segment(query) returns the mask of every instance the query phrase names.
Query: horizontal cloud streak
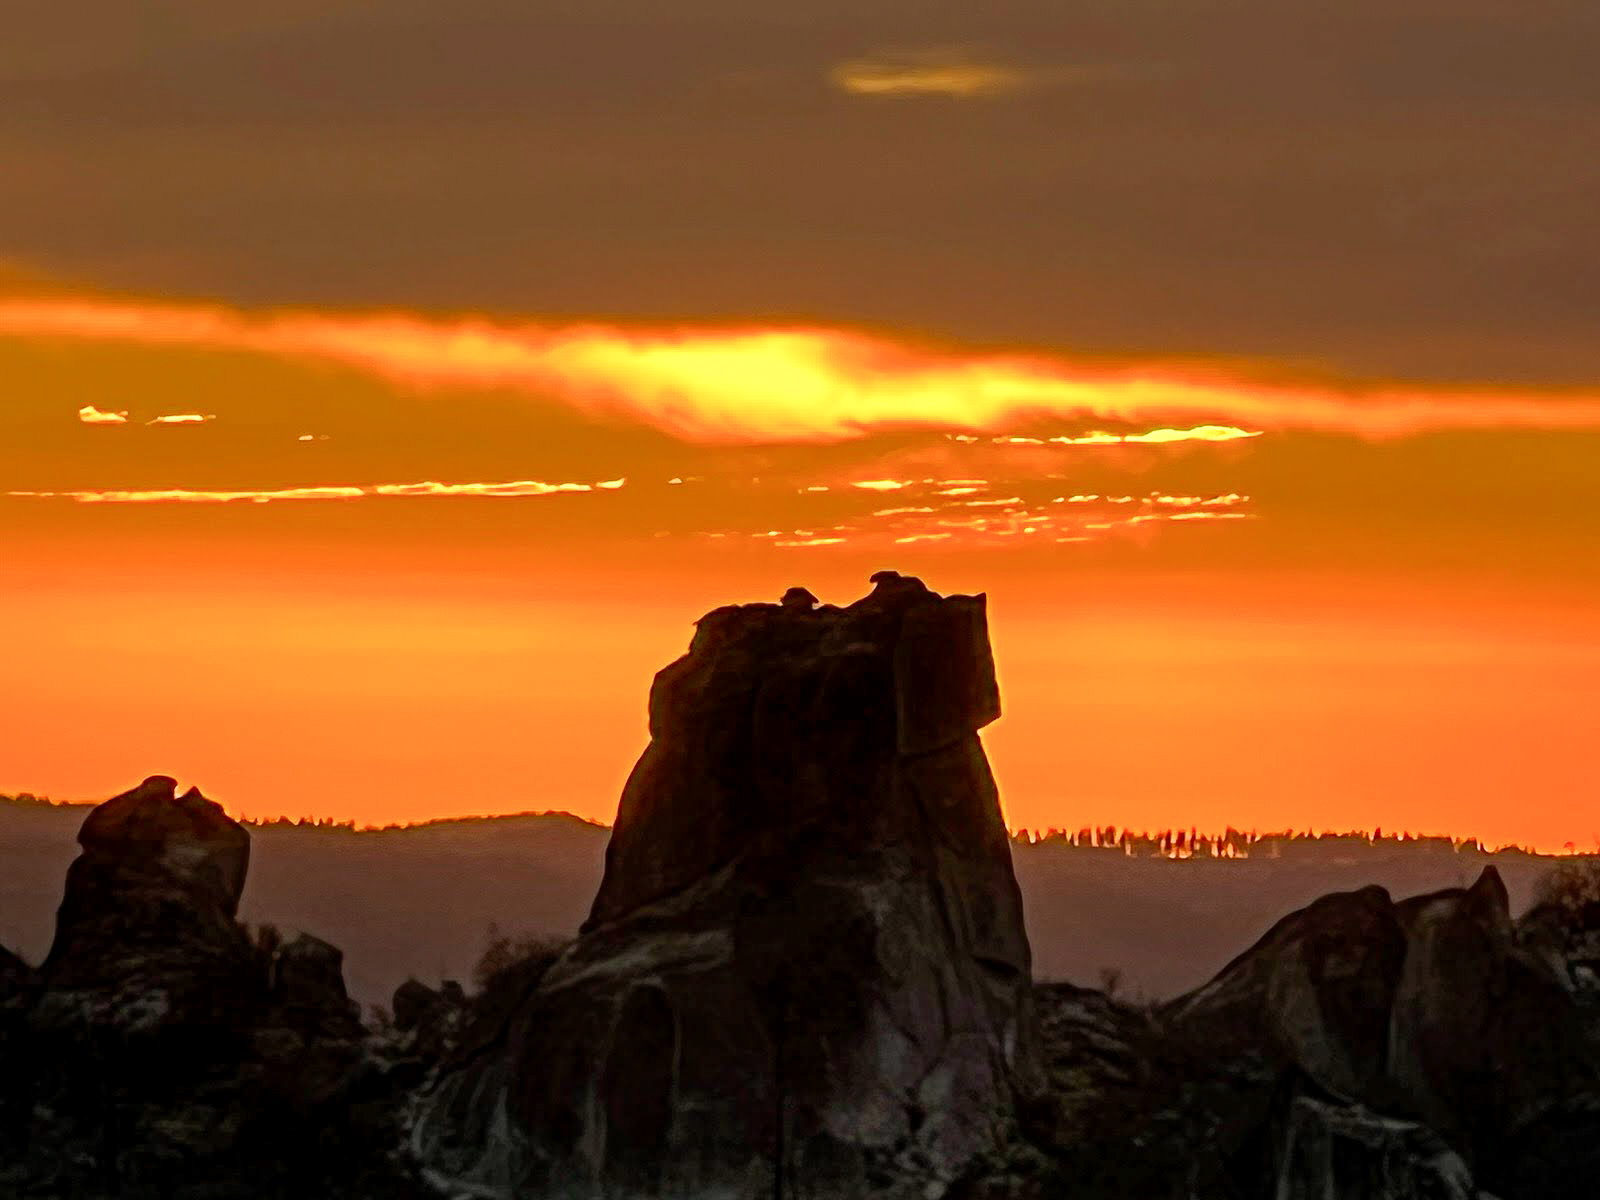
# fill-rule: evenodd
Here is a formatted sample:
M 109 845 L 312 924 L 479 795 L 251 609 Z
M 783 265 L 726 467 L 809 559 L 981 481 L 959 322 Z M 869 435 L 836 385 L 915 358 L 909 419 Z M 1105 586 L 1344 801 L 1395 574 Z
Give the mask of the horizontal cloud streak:
M 1182 441 L 1199 441 L 1218 442 L 1248 439 L 1260 436 L 1262 431 L 1251 431 L 1229 426 L 1205 425 L 1187 429 L 1162 428 L 1134 434 L 1116 434 L 1097 430 L 1081 436 L 1059 436 L 1046 439 L 1049 443 L 1067 445 L 1147 444 L 1164 444 Z
M 1184 441 L 1218 442 L 1248 439 L 1261 436 L 1261 430 L 1251 431 L 1229 426 L 1203 425 L 1185 429 L 1161 428 L 1140 433 L 1120 434 L 1104 431 L 1092 431 L 1086 434 L 1045 437 L 1018 435 L 1003 435 L 989 439 L 993 444 L 1012 446 L 1043 446 L 1047 445 L 1086 446 L 1133 444 L 1162 444 Z M 983 440 L 971 434 L 947 435 L 959 443 L 970 444 Z
M 1018 90 L 1030 82 L 1029 74 L 1017 68 L 929 55 L 907 57 L 871 57 L 846 61 L 833 69 L 832 79 L 836 87 L 848 93 L 866 96 L 940 96 L 962 98 L 993 96 Z
M 902 98 L 938 97 L 959 99 L 992 98 L 1040 87 L 1101 84 L 1143 78 L 1151 73 L 1149 68 L 1125 64 L 1067 65 L 1018 65 L 996 61 L 976 49 L 958 47 L 928 48 L 862 55 L 837 64 L 829 74 L 835 88 L 855 96 Z
M 1334 386 L 1271 382 L 1178 364 L 1107 365 L 1063 356 L 950 352 L 834 328 L 632 328 L 600 324 L 501 323 L 475 318 L 448 320 L 396 315 L 248 314 L 228 309 L 173 305 L 0 299 L 0 335 L 81 339 L 252 352 L 299 360 L 334 362 L 395 382 L 418 386 L 513 388 L 593 414 L 621 416 L 700 442 L 838 442 L 893 428 L 928 428 L 986 434 L 1046 420 L 1145 423 L 1187 418 L 1216 429 L 1198 440 L 1229 440 L 1267 430 L 1304 430 L 1381 438 L 1444 430 L 1485 429 L 1600 430 L 1600 395 L 1571 393 L 1388 385 Z M 1091 434 L 1060 439 L 1066 444 L 1186 440 L 1196 432 L 1156 430 L 1143 435 Z
M 125 425 L 129 423 L 129 411 L 102 411 L 91 404 L 78 410 L 78 419 L 85 424 L 106 424 Z M 214 414 L 173 414 L 158 416 L 142 422 L 146 426 L 163 425 L 186 425 L 207 423 L 215 419 Z

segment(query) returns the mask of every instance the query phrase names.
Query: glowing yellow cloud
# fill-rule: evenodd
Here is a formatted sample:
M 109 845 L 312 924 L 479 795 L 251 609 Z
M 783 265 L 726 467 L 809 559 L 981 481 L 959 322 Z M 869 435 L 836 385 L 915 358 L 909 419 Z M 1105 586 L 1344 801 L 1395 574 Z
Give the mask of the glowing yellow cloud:
M 1160 428 L 1134 435 L 1086 435 L 1088 441 L 1233 440 L 1267 430 L 1309 430 L 1380 438 L 1451 429 L 1600 430 L 1600 396 L 1593 394 L 1384 385 L 1338 386 L 1273 382 L 1160 362 L 1118 366 L 1057 356 L 944 351 L 838 329 L 627 328 L 600 324 L 497 323 L 484 319 L 439 320 L 397 315 L 250 314 L 219 308 L 76 301 L 0 299 L 0 335 L 86 339 L 253 352 L 293 359 L 330 361 L 411 386 L 507 387 L 590 412 L 624 416 L 692 440 L 711 442 L 843 441 L 876 431 L 916 427 L 991 434 L 1024 424 L 1067 419 L 1151 424 L 1181 418 L 1206 422 L 1190 429 Z
M 1028 73 L 1016 68 L 964 60 L 958 57 L 929 52 L 910 56 L 887 56 L 856 59 L 838 65 L 831 73 L 835 86 L 848 93 L 866 96 L 941 96 L 961 98 L 993 96 L 1018 90 L 1029 81 Z
M 126 424 L 128 420 L 128 415 L 127 411 L 117 412 L 110 412 L 102 411 L 91 405 L 80 409 L 78 413 L 79 420 L 86 424 Z

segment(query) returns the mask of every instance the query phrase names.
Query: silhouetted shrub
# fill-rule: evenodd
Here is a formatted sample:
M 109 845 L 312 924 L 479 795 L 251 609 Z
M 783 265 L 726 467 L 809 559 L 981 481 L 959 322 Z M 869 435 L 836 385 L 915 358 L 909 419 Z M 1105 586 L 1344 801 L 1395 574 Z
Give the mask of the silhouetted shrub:
M 1570 930 L 1588 930 L 1600 928 L 1600 856 L 1586 855 L 1564 860 L 1540 879 L 1535 890 L 1535 906 L 1554 912 L 1564 927 Z
M 491 992 L 513 975 L 530 977 L 531 981 L 542 975 L 570 944 L 569 938 L 524 932 L 516 935 L 502 934 L 496 924 L 491 923 L 487 930 L 485 948 L 473 972 L 473 980 L 479 993 Z

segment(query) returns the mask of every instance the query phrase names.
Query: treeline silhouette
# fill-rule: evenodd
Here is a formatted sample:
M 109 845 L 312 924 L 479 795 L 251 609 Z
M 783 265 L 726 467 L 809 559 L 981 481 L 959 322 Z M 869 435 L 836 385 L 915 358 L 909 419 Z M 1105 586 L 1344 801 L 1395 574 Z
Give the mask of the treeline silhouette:
M 1242 830 L 1230 826 L 1217 834 L 1196 827 L 1147 831 L 1107 826 L 1085 826 L 1074 831 L 1059 827 L 1015 829 L 1011 834 L 1014 843 L 1122 853 L 1128 857 L 1217 858 L 1281 857 L 1346 849 L 1356 851 L 1398 848 L 1458 853 L 1537 853 L 1529 847 L 1511 844 L 1491 847 L 1474 837 L 1461 838 L 1381 829 L 1348 831 Z M 555 811 L 457 817 L 379 825 L 316 816 L 256 818 L 241 815 L 237 819 L 248 827 L 262 829 L 301 829 L 340 833 L 380 832 L 538 816 L 566 816 L 603 829 L 604 824 L 564 812 Z M 0 804 L 48 807 L 91 807 L 91 802 L 54 800 L 46 796 L 24 792 L 0 795 Z M 1570 841 L 1565 848 L 1569 853 L 1583 853 Z
M 1530 848 L 1519 846 L 1486 847 L 1479 839 L 1385 831 L 1381 827 L 1370 831 L 1323 832 L 1286 830 L 1265 832 L 1228 827 L 1220 833 L 1202 831 L 1198 828 L 1139 831 L 1109 825 L 1102 827 L 1087 826 L 1075 831 L 1058 828 L 1014 830 L 1011 838 L 1017 843 L 1116 853 L 1130 857 L 1217 858 L 1283 857 L 1304 854 L 1396 848 L 1454 853 L 1535 853 Z

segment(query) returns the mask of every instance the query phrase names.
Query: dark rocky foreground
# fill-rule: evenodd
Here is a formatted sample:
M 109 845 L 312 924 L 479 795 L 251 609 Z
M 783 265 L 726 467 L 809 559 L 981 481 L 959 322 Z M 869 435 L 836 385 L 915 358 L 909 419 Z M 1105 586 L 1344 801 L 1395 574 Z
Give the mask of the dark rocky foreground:
M 780 604 L 721 608 L 701 620 L 689 654 L 659 673 L 650 697 L 651 742 L 627 786 L 592 914 L 576 942 L 501 963 L 475 995 L 409 982 L 394 995 L 392 1022 L 363 1027 L 345 991 L 338 949 L 309 935 L 289 942 L 236 920 L 251 838 L 215 804 L 160 777 L 93 810 L 83 825 L 48 957 L 37 968 L 0 949 L 0 1197 L 756 1197 L 1149 1198 L 1153 1200 L 1556 1200 L 1600 1195 L 1600 1022 L 1591 1006 L 1595 906 L 1538 910 L 1516 924 L 1492 867 L 1474 885 L 1397 901 L 1378 887 L 1330 895 L 1286 917 L 1205 986 L 1164 1006 L 1136 1006 L 1069 984 L 1035 984 L 1006 831 L 977 731 L 1000 714 L 982 597 L 942 597 L 888 572 L 867 598 L 840 609 L 795 590 Z

